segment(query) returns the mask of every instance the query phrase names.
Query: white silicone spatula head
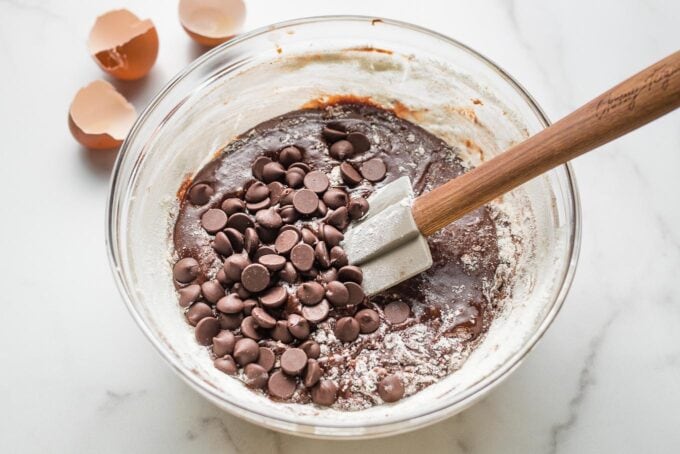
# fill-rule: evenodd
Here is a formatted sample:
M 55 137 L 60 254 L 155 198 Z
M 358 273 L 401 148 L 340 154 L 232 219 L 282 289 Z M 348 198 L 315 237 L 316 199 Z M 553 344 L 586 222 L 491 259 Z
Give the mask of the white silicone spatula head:
M 364 219 L 350 227 L 345 236 L 342 246 L 345 250 L 350 264 L 360 266 L 364 275 L 362 286 L 366 294 L 372 295 L 395 285 L 428 269 L 433 264 L 427 240 L 420 233 L 411 213 L 413 194 L 409 177 L 401 177 L 378 190 L 368 199 L 369 210 Z

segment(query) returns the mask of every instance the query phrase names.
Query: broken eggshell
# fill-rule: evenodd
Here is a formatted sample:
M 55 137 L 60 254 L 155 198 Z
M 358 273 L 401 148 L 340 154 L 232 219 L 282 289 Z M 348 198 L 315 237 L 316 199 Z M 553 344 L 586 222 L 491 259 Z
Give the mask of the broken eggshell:
M 69 110 L 69 128 L 75 139 L 84 146 L 91 149 L 108 149 L 118 147 L 123 141 L 135 120 L 137 115 L 135 109 L 110 83 L 103 80 L 96 80 L 78 91 L 73 100 Z
M 200 44 L 209 47 L 218 45 L 230 39 L 240 32 L 245 20 L 246 12 L 245 3 L 241 0 L 179 0 L 179 16 L 181 24 L 190 37 Z
M 94 59 L 103 70 L 114 77 L 123 80 L 134 80 L 145 76 L 155 63 L 158 53 L 159 42 L 155 26 L 149 19 L 142 20 L 126 9 L 111 11 L 99 16 L 91 30 L 88 41 L 88 49 Z

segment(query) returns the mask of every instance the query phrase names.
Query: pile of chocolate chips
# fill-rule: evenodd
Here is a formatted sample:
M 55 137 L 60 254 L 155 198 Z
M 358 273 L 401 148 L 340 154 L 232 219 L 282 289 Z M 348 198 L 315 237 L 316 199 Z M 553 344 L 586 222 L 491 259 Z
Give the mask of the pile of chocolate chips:
M 245 188 L 226 197 L 219 208 L 206 209 L 200 220 L 202 228 L 213 237 L 212 246 L 224 262 L 214 279 L 198 284 L 194 282 L 199 275 L 199 263 L 192 257 L 181 258 L 174 266 L 173 275 L 179 289 L 180 305 L 187 307 L 186 318 L 195 328 L 196 340 L 203 345 L 212 345 L 215 367 L 226 374 L 239 375 L 249 387 L 263 390 L 276 399 L 287 400 L 293 396 L 300 383 L 309 390 L 313 402 L 326 406 L 334 403 L 338 395 L 338 384 L 324 377 L 324 366 L 319 344 L 309 338 L 316 325 L 331 317 L 335 319 L 334 335 L 342 342 L 353 342 L 362 334 L 373 333 L 380 325 L 379 314 L 367 305 L 368 301 L 361 287 L 363 276 L 360 268 L 348 264 L 347 255 L 339 245 L 350 222 L 365 216 L 369 205 L 364 197 L 350 198 L 346 187 L 355 187 L 365 179 L 374 184 L 386 177 L 386 164 L 379 158 L 368 159 L 357 169 L 347 159 L 370 149 L 370 141 L 363 133 L 345 132 L 342 126 L 330 123 L 321 132 L 329 145 L 329 155 L 340 162 L 340 173 L 346 186 L 331 187 L 329 177 L 305 163 L 302 149 L 288 145 L 272 156 L 260 156 L 252 164 L 253 179 Z M 398 401 L 404 394 L 404 385 L 396 375 L 387 375 L 378 385 L 378 394 L 386 402 Z M 189 202 L 195 205 L 206 205 L 212 195 L 212 187 L 199 183 L 190 188 L 187 195 Z M 387 318 L 406 319 L 410 310 L 405 303 L 392 303 L 386 309 Z

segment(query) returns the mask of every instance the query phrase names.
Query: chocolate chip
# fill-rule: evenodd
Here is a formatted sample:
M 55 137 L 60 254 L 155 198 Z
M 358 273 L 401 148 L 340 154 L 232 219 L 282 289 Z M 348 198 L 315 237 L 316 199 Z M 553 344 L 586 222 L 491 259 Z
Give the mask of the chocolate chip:
M 260 258 L 266 255 L 275 254 L 276 254 L 276 250 L 273 247 L 269 246 L 262 246 L 257 249 L 257 250 L 253 256 L 253 260 L 258 262 Z
M 298 298 L 293 294 L 289 294 L 283 309 L 284 314 L 301 314 L 301 305 Z
M 286 375 L 281 371 L 275 371 L 270 377 L 268 381 L 267 388 L 271 396 L 281 399 L 289 399 L 294 394 L 297 385 L 295 379 Z
M 244 383 L 249 387 L 255 389 L 261 389 L 265 387 L 268 381 L 268 373 L 263 367 L 258 364 L 254 363 L 250 363 L 245 366 L 244 371 L 244 377 L 245 375 Z
M 349 215 L 352 220 L 357 220 L 363 217 L 367 213 L 369 209 L 369 205 L 367 200 L 362 197 L 351 199 L 348 204 L 348 211 Z
M 243 300 L 234 293 L 230 293 L 230 294 L 223 297 L 218 300 L 216 305 L 216 309 L 223 313 L 228 314 L 235 314 L 239 313 L 243 310 L 244 306 Z
M 271 205 L 271 199 L 268 197 L 263 200 L 259 202 L 250 203 L 246 203 L 246 207 L 249 211 L 253 213 L 263 209 L 269 208 Z
M 353 145 L 347 140 L 342 139 L 332 144 L 329 149 L 329 155 L 333 158 L 340 161 L 351 158 L 354 154 L 355 151 Z
M 231 331 L 227 330 L 221 330 L 213 339 L 213 352 L 217 357 L 221 357 L 228 354 L 232 354 L 236 340 L 234 335 Z
M 260 240 L 259 236 L 257 232 L 254 228 L 250 227 L 246 229 L 244 237 L 244 249 L 249 255 L 253 255 L 256 251 L 260 244 Z
M 360 327 L 359 322 L 355 319 L 351 317 L 344 317 L 337 320 L 334 331 L 335 336 L 340 340 L 344 342 L 351 342 L 357 339 L 360 331 Z
M 223 268 L 227 277 L 233 281 L 237 282 L 241 280 L 241 275 L 244 269 L 250 264 L 250 260 L 246 256 L 240 255 L 233 255 L 224 260 Z
M 264 227 L 260 225 L 256 225 L 255 229 L 262 243 L 273 243 L 278 233 L 278 229 L 269 229 Z
M 334 129 L 327 126 L 322 129 L 322 136 L 327 140 L 331 142 L 335 142 L 342 139 L 346 138 L 347 134 L 346 132 Z
M 327 206 L 332 209 L 337 209 L 337 208 L 346 206 L 349 200 L 348 195 L 345 191 L 339 188 L 332 188 L 325 192 L 322 199 Z
M 252 316 L 259 327 L 267 329 L 273 328 L 276 324 L 276 319 L 275 319 L 263 309 L 255 306 L 251 312 Z
M 243 284 L 239 282 L 234 284 L 233 285 L 231 291 L 236 294 L 239 298 L 243 299 L 247 299 L 251 296 L 250 292 L 242 285 Z
M 257 361 L 259 354 L 259 347 L 256 341 L 250 338 L 242 338 L 236 342 L 234 347 L 233 356 L 237 363 L 242 366 Z
M 292 263 L 286 262 L 283 269 L 279 272 L 279 277 L 284 281 L 291 284 L 296 282 L 298 278 L 298 274 L 295 268 Z
M 321 171 L 316 170 L 306 174 L 303 181 L 305 187 L 310 190 L 318 194 L 322 193 L 329 188 L 330 182 L 327 176 Z
M 339 246 L 333 246 L 330 251 L 330 257 L 331 265 L 335 267 L 342 267 L 348 265 L 348 260 L 347 255 L 343 248 Z
M 222 268 L 217 271 L 215 278 L 225 287 L 229 286 L 233 284 L 233 281 L 227 277 L 225 272 L 223 268 Z
M 249 264 L 243 271 L 241 277 L 241 281 L 243 285 L 248 291 L 256 293 L 262 291 L 269 285 L 270 279 L 270 274 L 266 267 L 260 264 Z
M 309 215 L 315 212 L 319 205 L 319 199 L 316 193 L 309 189 L 301 189 L 294 194 L 293 201 L 293 205 L 298 212 L 303 215 Z
M 232 228 L 236 230 L 241 233 L 245 233 L 246 229 L 255 226 L 251 218 L 248 214 L 239 212 L 232 215 L 229 218 L 226 225 L 228 228 Z
M 259 328 L 255 319 L 252 315 L 244 318 L 240 326 L 241 333 L 248 338 L 256 340 L 260 340 L 262 337 L 262 333 L 257 329 Z
M 243 313 L 246 315 L 251 315 L 252 311 L 257 305 L 257 301 L 253 299 L 246 299 L 244 300 L 243 301 Z
M 198 322 L 195 329 L 195 336 L 198 343 L 205 346 L 212 344 L 212 339 L 219 333 L 220 329 L 220 325 L 218 319 L 214 317 L 205 317 Z
M 328 209 L 325 203 L 321 200 L 320 199 L 317 210 L 314 215 L 314 216 L 322 218 L 323 217 L 327 215 Z
M 299 168 L 303 170 L 306 173 L 310 172 L 311 168 L 306 163 L 300 162 L 295 162 L 289 166 L 289 169 L 294 168 Z
M 282 287 L 278 286 L 274 286 L 262 294 L 259 298 L 260 303 L 267 308 L 275 308 L 279 307 L 285 303 L 288 295 L 286 289 Z
M 302 241 L 307 244 L 311 245 L 315 245 L 318 241 L 317 237 L 311 230 L 307 228 L 302 228 L 301 231 Z
M 264 156 L 259 156 L 253 163 L 251 167 L 252 172 L 253 176 L 259 180 L 262 180 L 263 176 L 263 170 L 265 165 L 272 162 L 271 158 Z
M 259 263 L 266 267 L 269 271 L 273 272 L 278 271 L 284 268 L 286 261 L 285 257 L 278 255 L 273 254 L 269 254 L 262 257 L 258 260 Z
M 214 362 L 214 367 L 219 370 L 226 374 L 232 375 L 236 374 L 237 370 L 238 370 L 235 361 L 231 355 L 225 355 L 224 357 L 215 359 Z
M 342 240 L 344 239 L 344 235 L 336 228 L 331 225 L 325 224 L 321 227 L 322 236 L 323 240 L 331 247 L 339 245 Z
M 292 225 L 284 224 L 279 231 L 280 232 L 291 230 L 295 231 L 299 233 L 299 229 L 294 225 Z
M 319 264 L 322 268 L 328 268 L 330 265 L 330 258 L 328 250 L 325 242 L 321 241 L 316 244 L 314 250 L 316 259 Z
M 385 377 L 378 383 L 378 393 L 383 401 L 389 403 L 398 401 L 404 396 L 405 390 L 402 381 L 396 375 L 392 374 Z
M 315 341 L 311 340 L 304 341 L 299 347 L 304 351 L 309 358 L 317 359 L 320 355 L 320 348 L 319 344 Z
M 327 300 L 323 299 L 321 302 L 313 306 L 304 306 L 301 310 L 303 317 L 312 323 L 317 324 L 321 322 L 327 318 L 330 310 L 330 306 Z
M 300 235 L 298 231 L 290 229 L 292 230 L 283 230 L 276 239 L 274 246 L 279 254 L 288 254 L 293 248 L 300 240 Z
M 360 168 L 360 171 L 363 177 L 372 182 L 376 182 L 380 181 L 385 178 L 386 174 L 386 167 L 384 162 L 379 158 L 373 158 L 363 163 Z
M 297 298 L 299 299 L 301 303 L 310 306 L 315 305 L 320 302 L 324 297 L 325 291 L 324 287 L 320 284 L 316 282 L 305 282 L 298 287 L 296 293 Z
M 278 320 L 275 327 L 271 330 L 270 334 L 273 339 L 281 342 L 287 344 L 293 342 L 293 337 L 288 328 L 288 322 L 285 320 Z
M 173 270 L 173 276 L 176 281 L 182 283 L 188 283 L 194 280 L 198 276 L 199 272 L 199 263 L 195 259 L 190 257 L 187 257 L 180 260 L 174 265 Z
M 348 265 L 340 268 L 338 272 L 338 279 L 342 282 L 354 282 L 358 284 L 361 284 L 363 280 L 363 274 L 360 268 L 352 265 Z
M 326 218 L 326 222 L 340 230 L 345 230 L 348 226 L 350 221 L 347 207 L 342 206 L 336 209 Z
M 353 146 L 356 153 L 362 153 L 370 149 L 370 142 L 368 138 L 365 134 L 358 132 L 353 132 L 348 134 L 347 139 Z
M 221 284 L 216 280 L 205 281 L 201 286 L 201 292 L 206 300 L 214 304 L 221 298 L 226 294 Z
M 219 319 L 221 328 L 227 330 L 231 330 L 239 328 L 243 319 L 243 315 L 240 313 L 236 314 L 219 314 L 218 319 Z
M 224 200 L 221 205 L 221 209 L 229 216 L 238 212 L 242 212 L 245 208 L 245 202 L 238 198 L 231 197 Z
M 326 406 L 330 406 L 336 401 L 337 397 L 338 387 L 333 381 L 325 379 L 321 379 L 316 386 L 312 387 L 311 394 L 313 402 L 319 405 Z
M 312 267 L 314 263 L 314 249 L 306 243 L 299 243 L 292 248 L 290 252 L 290 260 L 297 269 L 301 271 L 309 271 Z
M 239 231 L 234 228 L 228 227 L 230 228 L 225 229 L 224 232 L 228 239 L 232 247 L 233 251 L 239 253 L 243 251 L 245 239 L 243 234 Z
M 198 183 L 191 187 L 188 194 L 190 202 L 195 205 L 203 205 L 207 204 L 214 193 L 213 189 L 210 185 L 203 183 Z
M 281 227 L 283 223 L 281 216 L 274 209 L 270 208 L 269 209 L 258 211 L 255 217 L 256 222 L 266 228 L 277 229 Z
M 210 306 L 205 303 L 199 302 L 193 304 L 187 311 L 185 315 L 188 321 L 192 326 L 196 326 L 200 320 L 204 318 L 213 316 L 213 312 Z
M 287 171 L 285 177 L 286 184 L 292 188 L 300 188 L 304 183 L 304 175 L 305 175 L 303 170 L 298 168 L 294 168 Z
M 220 254 L 225 257 L 232 255 L 234 251 L 230 242 L 228 238 L 224 232 L 218 232 L 216 235 L 212 245 L 213 249 Z
M 280 197 L 279 202 L 280 206 L 283 207 L 288 206 L 293 204 L 293 200 L 295 193 L 294 189 L 290 188 L 285 188 Z
M 278 211 L 281 217 L 283 222 L 287 224 L 291 224 L 298 220 L 299 215 L 295 208 L 291 206 L 287 206 Z
M 259 356 L 257 362 L 260 366 L 264 368 L 264 370 L 268 372 L 272 370 L 275 364 L 276 357 L 272 349 L 265 347 L 259 347 Z
M 355 169 L 353 165 L 348 162 L 344 162 L 340 164 L 340 172 L 342 180 L 349 186 L 352 187 L 358 185 L 363 179 L 359 172 Z
M 326 297 L 330 303 L 337 307 L 341 307 L 347 305 L 349 300 L 349 294 L 348 290 L 342 282 L 336 281 L 331 281 L 326 286 Z
M 302 159 L 302 152 L 297 147 L 293 146 L 289 146 L 282 149 L 279 153 L 279 158 L 278 156 L 279 161 L 283 166 L 288 167 L 292 164 Z
M 281 357 L 281 369 L 287 374 L 292 376 L 299 375 L 305 367 L 307 362 L 307 357 L 304 351 L 298 348 L 290 348 L 283 353 Z
M 274 181 L 267 185 L 270 191 L 270 200 L 272 206 L 278 204 L 283 193 L 286 188 L 278 181 Z
M 321 367 L 318 362 L 314 359 L 307 359 L 306 369 L 303 380 L 303 385 L 308 388 L 313 387 L 321 378 L 323 374 Z
M 179 298 L 179 303 L 181 307 L 187 307 L 194 302 L 198 300 L 201 294 L 201 286 L 197 284 L 193 284 L 186 287 L 182 288 L 178 290 Z
M 337 271 L 336 269 L 331 267 L 332 268 L 330 268 L 319 273 L 319 278 L 321 282 L 328 283 L 337 280 Z
M 286 172 L 282 164 L 277 162 L 271 162 L 264 165 L 262 173 L 263 177 L 262 179 L 266 183 L 270 183 L 282 179 Z
M 221 230 L 226 226 L 227 222 L 227 216 L 225 212 L 220 209 L 208 209 L 201 217 L 201 226 L 209 233 L 213 234 Z
M 247 203 L 255 203 L 260 202 L 268 198 L 270 193 L 269 189 L 266 184 L 259 181 L 255 181 L 257 182 L 252 183 L 248 189 L 245 194 L 245 199 Z
M 310 328 L 309 324 L 307 320 L 301 316 L 296 314 L 290 314 L 287 319 L 288 323 L 288 328 L 291 333 L 294 337 L 298 339 L 303 340 L 308 338 L 310 333 Z
M 398 324 L 402 323 L 407 320 L 410 314 L 410 307 L 405 303 L 401 301 L 396 301 L 390 303 L 384 307 L 384 311 L 385 317 L 390 323 L 394 324 Z
M 359 323 L 360 328 L 360 332 L 363 334 L 371 333 L 377 330 L 380 325 L 380 319 L 378 314 L 375 310 L 369 309 L 363 309 L 356 313 L 354 317 Z
M 354 282 L 345 282 L 344 284 L 348 291 L 349 295 L 348 301 L 347 305 L 357 305 L 363 302 L 365 295 L 364 291 L 360 285 Z

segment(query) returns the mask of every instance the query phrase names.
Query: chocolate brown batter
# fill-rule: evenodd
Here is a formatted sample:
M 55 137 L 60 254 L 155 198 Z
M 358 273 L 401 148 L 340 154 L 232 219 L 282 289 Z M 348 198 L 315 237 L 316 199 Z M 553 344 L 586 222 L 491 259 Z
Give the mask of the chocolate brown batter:
M 303 343 L 296 339 L 288 344 L 264 337 L 257 345 L 271 349 L 275 363 L 269 380 L 280 389 L 295 388 L 293 396 L 281 400 L 309 403 L 316 391 L 319 404 L 325 400 L 325 386 L 337 385 L 337 400 L 327 402 L 339 409 L 359 409 L 400 398 L 399 384 L 404 388 L 401 393 L 408 396 L 444 377 L 460 367 L 470 350 L 480 340 L 494 315 L 504 282 L 498 282 L 496 270 L 500 262 L 494 212 L 489 206 L 471 213 L 429 238 L 434 264 L 430 270 L 356 306 L 333 308 L 327 320 L 312 325 L 309 339 L 318 342 L 320 351 L 312 375 L 321 375 L 323 386 L 307 389 L 303 378 L 286 378 L 279 369 L 283 353 Z M 193 187 L 202 182 L 210 187 L 203 205 L 191 204 L 186 193 L 181 195 L 181 206 L 174 229 L 174 245 L 178 258 L 190 257 L 198 261 L 198 275 L 192 283 L 201 284 L 214 278 L 225 260 L 213 249 L 213 237 L 201 224 L 201 217 L 209 209 L 219 208 L 225 199 L 242 193 L 253 181 L 251 165 L 261 155 L 273 157 L 284 147 L 292 145 L 302 150 L 306 165 L 330 176 L 331 186 L 344 185 L 338 174 L 340 162 L 329 155 L 329 142 L 321 132 L 330 123 L 350 132 L 360 132 L 370 140 L 370 149 L 347 160 L 359 169 L 362 163 L 377 157 L 385 164 L 387 172 L 383 180 L 375 184 L 365 180 L 355 188 L 346 188 L 350 196 L 367 196 L 375 189 L 403 175 L 410 177 L 417 195 L 462 174 L 464 168 L 454 149 L 425 130 L 387 110 L 364 104 L 344 104 L 325 108 L 294 111 L 263 123 L 242 134 L 193 177 Z M 350 342 L 342 342 L 335 336 L 337 320 L 367 308 L 379 313 L 379 327 L 371 334 L 362 334 Z M 220 314 L 206 298 L 205 289 L 200 297 L 183 296 L 182 305 L 192 304 L 187 316 L 200 320 L 200 312 L 209 310 L 219 318 Z M 237 373 L 247 383 L 257 380 L 257 389 L 268 377 L 258 368 L 240 371 L 221 360 L 219 370 Z M 221 220 L 218 215 L 208 219 L 219 228 Z M 205 322 L 203 331 L 210 333 L 215 327 Z M 241 328 L 231 330 L 236 336 L 243 335 Z M 283 315 L 295 309 L 287 304 Z M 315 221 L 307 218 L 303 224 Z

